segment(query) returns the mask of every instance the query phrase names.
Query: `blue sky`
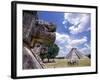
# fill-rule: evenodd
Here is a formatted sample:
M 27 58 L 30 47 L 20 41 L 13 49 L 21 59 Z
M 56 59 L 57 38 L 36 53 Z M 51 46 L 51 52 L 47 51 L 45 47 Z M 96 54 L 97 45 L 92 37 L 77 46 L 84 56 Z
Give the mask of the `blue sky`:
M 90 26 L 91 15 L 87 13 L 71 13 L 65 12 L 67 13 L 60 12 L 56 12 L 42 11 L 38 11 L 38 17 L 41 21 L 42 20 L 54 23 L 55 25 L 56 23 L 56 39 L 55 43 L 59 46 L 60 49 L 58 57 L 59 56 L 66 56 L 71 49 L 72 48 L 74 47 L 77 48 L 84 54 L 89 54 L 90 52 L 90 46 L 91 36 L 90 38 L 91 32 L 91 24 Z

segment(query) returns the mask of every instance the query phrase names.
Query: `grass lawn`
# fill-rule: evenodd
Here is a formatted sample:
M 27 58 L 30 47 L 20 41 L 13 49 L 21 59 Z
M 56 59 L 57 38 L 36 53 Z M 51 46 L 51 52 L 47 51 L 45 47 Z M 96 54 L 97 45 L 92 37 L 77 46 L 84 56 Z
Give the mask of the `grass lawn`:
M 55 68 L 68 67 L 79 67 L 90 66 L 91 64 L 91 60 L 89 59 L 83 59 L 79 60 L 78 66 L 77 64 L 72 65 L 68 64 L 67 59 L 55 59 L 55 62 L 46 63 L 44 64 L 48 67 L 46 68 Z

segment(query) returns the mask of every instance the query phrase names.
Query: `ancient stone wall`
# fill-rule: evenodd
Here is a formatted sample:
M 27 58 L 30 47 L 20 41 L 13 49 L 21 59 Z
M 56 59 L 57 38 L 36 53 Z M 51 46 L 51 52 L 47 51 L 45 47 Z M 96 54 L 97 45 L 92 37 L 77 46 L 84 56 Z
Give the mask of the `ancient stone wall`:
M 47 67 L 43 64 L 43 63 L 40 57 L 40 53 L 43 53 L 47 51 L 47 48 L 43 46 L 46 44 L 53 43 L 54 43 L 56 38 L 56 37 L 55 33 L 56 29 L 55 25 L 53 23 L 47 22 L 43 20 L 39 20 L 37 14 L 37 12 L 35 11 L 23 11 L 23 45 L 24 43 L 23 48 L 23 69 L 39 69 Z
M 23 11 L 23 40 L 29 44 L 30 44 L 32 37 L 31 37 L 33 33 L 32 34 L 32 29 L 35 25 L 35 21 L 37 18 L 37 12 L 36 11 L 32 12 L 34 11 Z

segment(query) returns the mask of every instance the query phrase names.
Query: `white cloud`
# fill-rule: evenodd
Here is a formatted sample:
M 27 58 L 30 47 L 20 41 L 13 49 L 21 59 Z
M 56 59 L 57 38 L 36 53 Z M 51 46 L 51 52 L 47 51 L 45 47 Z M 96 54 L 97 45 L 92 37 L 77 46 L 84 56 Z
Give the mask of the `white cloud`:
M 73 25 L 69 27 L 70 33 L 75 34 L 81 33 L 81 32 L 90 30 L 90 15 L 88 14 L 74 13 L 66 13 L 65 12 L 64 17 L 65 21 L 64 19 L 63 24 L 67 25 L 65 24 L 68 22 L 71 24 Z
M 70 45 L 75 46 L 85 43 L 87 41 L 87 37 L 84 36 L 84 37 L 80 39 L 76 39 L 71 41 Z
M 64 56 L 62 57 L 66 56 L 67 52 L 68 54 L 67 50 L 68 49 L 64 50 L 60 50 L 59 53 L 61 54 L 57 55 L 57 57 L 60 56 Z
M 61 34 L 57 32 L 56 33 L 56 40 L 60 43 L 69 42 L 70 40 L 70 36 L 66 34 Z
M 70 49 L 74 47 L 77 48 L 78 48 L 78 46 L 86 43 L 87 41 L 87 37 L 83 36 L 85 37 L 79 39 L 75 39 L 71 40 L 69 44 L 65 46 L 67 47 L 66 48 Z
M 70 36 L 67 34 L 63 34 L 56 32 L 56 42 L 55 42 L 59 47 L 60 49 L 59 54 L 62 55 L 60 54 L 64 55 L 65 54 L 66 55 L 69 51 L 70 49 L 74 47 L 78 48 L 79 45 L 85 45 L 83 44 L 87 45 L 85 44 L 87 41 L 87 37 L 85 36 L 79 39 L 72 39 L 71 36 Z
M 85 43 L 83 48 L 82 48 L 79 50 L 85 54 L 90 54 L 91 51 L 90 46 L 89 44 Z
M 65 22 L 70 22 L 72 24 L 78 24 L 78 23 L 80 20 L 81 15 L 77 13 L 66 13 L 65 12 L 64 17 L 65 21 L 64 19 L 63 24 L 67 23 Z
M 90 54 L 90 50 L 88 48 L 84 47 L 80 49 L 79 50 L 84 54 Z
M 84 46 L 88 48 L 90 48 L 90 45 L 89 45 L 85 43 Z

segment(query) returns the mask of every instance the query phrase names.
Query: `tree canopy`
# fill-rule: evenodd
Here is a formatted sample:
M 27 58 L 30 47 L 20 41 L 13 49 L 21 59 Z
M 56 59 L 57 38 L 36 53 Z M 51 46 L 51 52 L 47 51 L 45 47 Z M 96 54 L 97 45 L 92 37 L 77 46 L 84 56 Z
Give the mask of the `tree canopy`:
M 47 58 L 49 63 L 49 59 L 54 59 L 58 54 L 59 50 L 59 47 L 55 44 L 49 44 L 47 45 L 48 49 L 48 52 L 40 55 L 41 59 L 44 60 L 42 59 Z

